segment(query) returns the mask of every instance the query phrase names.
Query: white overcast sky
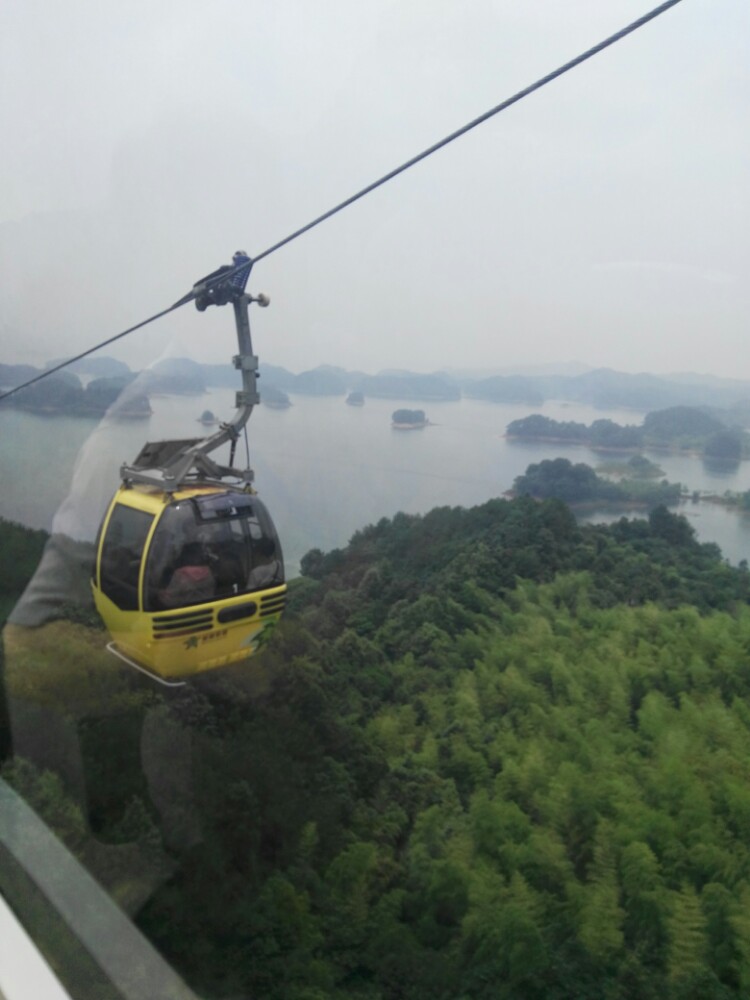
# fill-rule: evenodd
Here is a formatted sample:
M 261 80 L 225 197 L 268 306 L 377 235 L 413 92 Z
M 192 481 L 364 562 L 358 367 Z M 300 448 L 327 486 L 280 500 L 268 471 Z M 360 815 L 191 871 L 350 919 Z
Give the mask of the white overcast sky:
M 255 254 L 420 150 L 645 12 L 655 0 L 129 0 L 5 0 L 0 7 L 0 361 L 37 363 L 76 352 L 167 306 L 239 248 Z M 630 371 L 697 371 L 750 378 L 748 265 L 750 222 L 750 4 L 745 0 L 686 0 L 655 21 L 257 265 L 250 286 L 271 296 L 271 309 L 253 311 L 254 347 L 263 360 L 299 371 L 323 362 L 361 369 L 498 368 L 573 360 Z M 214 308 L 201 316 L 189 305 L 109 351 L 139 367 L 168 352 L 208 361 L 227 361 L 235 351 L 231 312 Z

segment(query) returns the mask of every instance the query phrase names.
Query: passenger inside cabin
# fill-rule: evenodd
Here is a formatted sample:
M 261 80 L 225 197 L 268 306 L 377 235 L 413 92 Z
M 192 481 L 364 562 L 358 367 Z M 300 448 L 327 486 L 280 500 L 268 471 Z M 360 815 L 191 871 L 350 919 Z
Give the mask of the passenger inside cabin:
M 252 551 L 253 557 L 253 566 L 248 579 L 248 590 L 252 591 L 278 585 L 283 582 L 281 563 L 276 556 L 276 548 L 273 540 L 268 537 L 263 537 L 253 543 Z
M 180 552 L 176 566 L 165 574 L 168 581 L 158 592 L 159 599 L 164 608 L 177 608 L 205 602 L 213 599 L 216 595 L 216 582 L 213 574 L 207 563 L 203 547 L 200 543 L 193 542 L 185 545 Z

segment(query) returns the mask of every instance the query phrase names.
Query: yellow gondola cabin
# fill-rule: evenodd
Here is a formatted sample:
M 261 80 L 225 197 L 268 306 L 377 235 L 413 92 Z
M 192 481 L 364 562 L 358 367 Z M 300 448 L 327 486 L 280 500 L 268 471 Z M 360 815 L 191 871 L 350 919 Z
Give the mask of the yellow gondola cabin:
M 258 360 L 252 353 L 248 315 L 249 303 L 268 304 L 266 296 L 251 297 L 243 292 L 253 262 L 241 250 L 233 257 L 233 265 L 221 268 L 196 284 L 191 296 L 200 312 L 210 305 L 233 304 L 240 352 L 233 363 L 241 371 L 243 388 L 237 395 L 237 414 L 208 439 L 147 442 L 133 464 L 121 467 L 122 484 L 110 504 L 100 528 L 92 585 L 96 606 L 111 635 L 110 652 L 168 685 L 249 657 L 263 645 L 283 611 L 286 595 L 281 548 L 271 517 L 251 486 L 252 469 L 238 470 L 233 465 L 236 442 L 259 398 L 256 387 Z M 228 443 L 231 447 L 228 466 L 218 465 L 208 454 Z

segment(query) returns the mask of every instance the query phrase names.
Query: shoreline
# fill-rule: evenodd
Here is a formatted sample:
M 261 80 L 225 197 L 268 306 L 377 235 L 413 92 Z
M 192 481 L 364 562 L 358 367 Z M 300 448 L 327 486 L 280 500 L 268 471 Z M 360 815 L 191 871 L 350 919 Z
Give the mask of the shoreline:
M 682 448 L 674 445 L 650 443 L 640 446 L 622 447 L 595 445 L 579 439 L 573 439 L 550 436 L 531 436 L 502 434 L 503 438 L 510 441 L 518 441 L 526 444 L 537 442 L 541 443 L 562 444 L 586 447 L 597 453 L 626 454 L 642 454 L 647 451 L 692 457 L 705 458 L 704 452 L 697 448 Z M 747 456 L 741 456 L 736 461 L 747 461 Z
M 557 497 L 538 497 L 528 494 L 535 501 L 541 503 L 550 499 L 559 499 L 574 512 L 604 509 L 627 510 L 637 510 L 650 509 L 655 505 L 653 501 L 629 499 L 600 499 L 572 501 Z M 507 491 L 502 494 L 503 498 L 513 500 L 518 499 L 525 494 L 519 494 L 512 491 Z M 681 506 L 684 501 L 682 495 L 677 501 L 662 504 L 669 508 Z

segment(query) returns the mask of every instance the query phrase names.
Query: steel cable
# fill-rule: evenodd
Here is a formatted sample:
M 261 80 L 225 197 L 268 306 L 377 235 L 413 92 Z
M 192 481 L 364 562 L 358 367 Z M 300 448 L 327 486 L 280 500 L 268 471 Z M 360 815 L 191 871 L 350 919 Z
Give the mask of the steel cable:
M 252 258 L 253 265 L 315 227 L 486 121 L 520 101 L 642 27 L 682 1 L 678 0 L 667 0 L 654 9 L 500 103 L 405 162 Z M 192 301 L 199 292 L 194 288 L 171 306 L 122 332 L 104 341 L 0 395 L 0 402 L 27 387 L 143 327 Z M 203 291 L 225 282 L 248 265 L 244 263 L 202 283 Z

